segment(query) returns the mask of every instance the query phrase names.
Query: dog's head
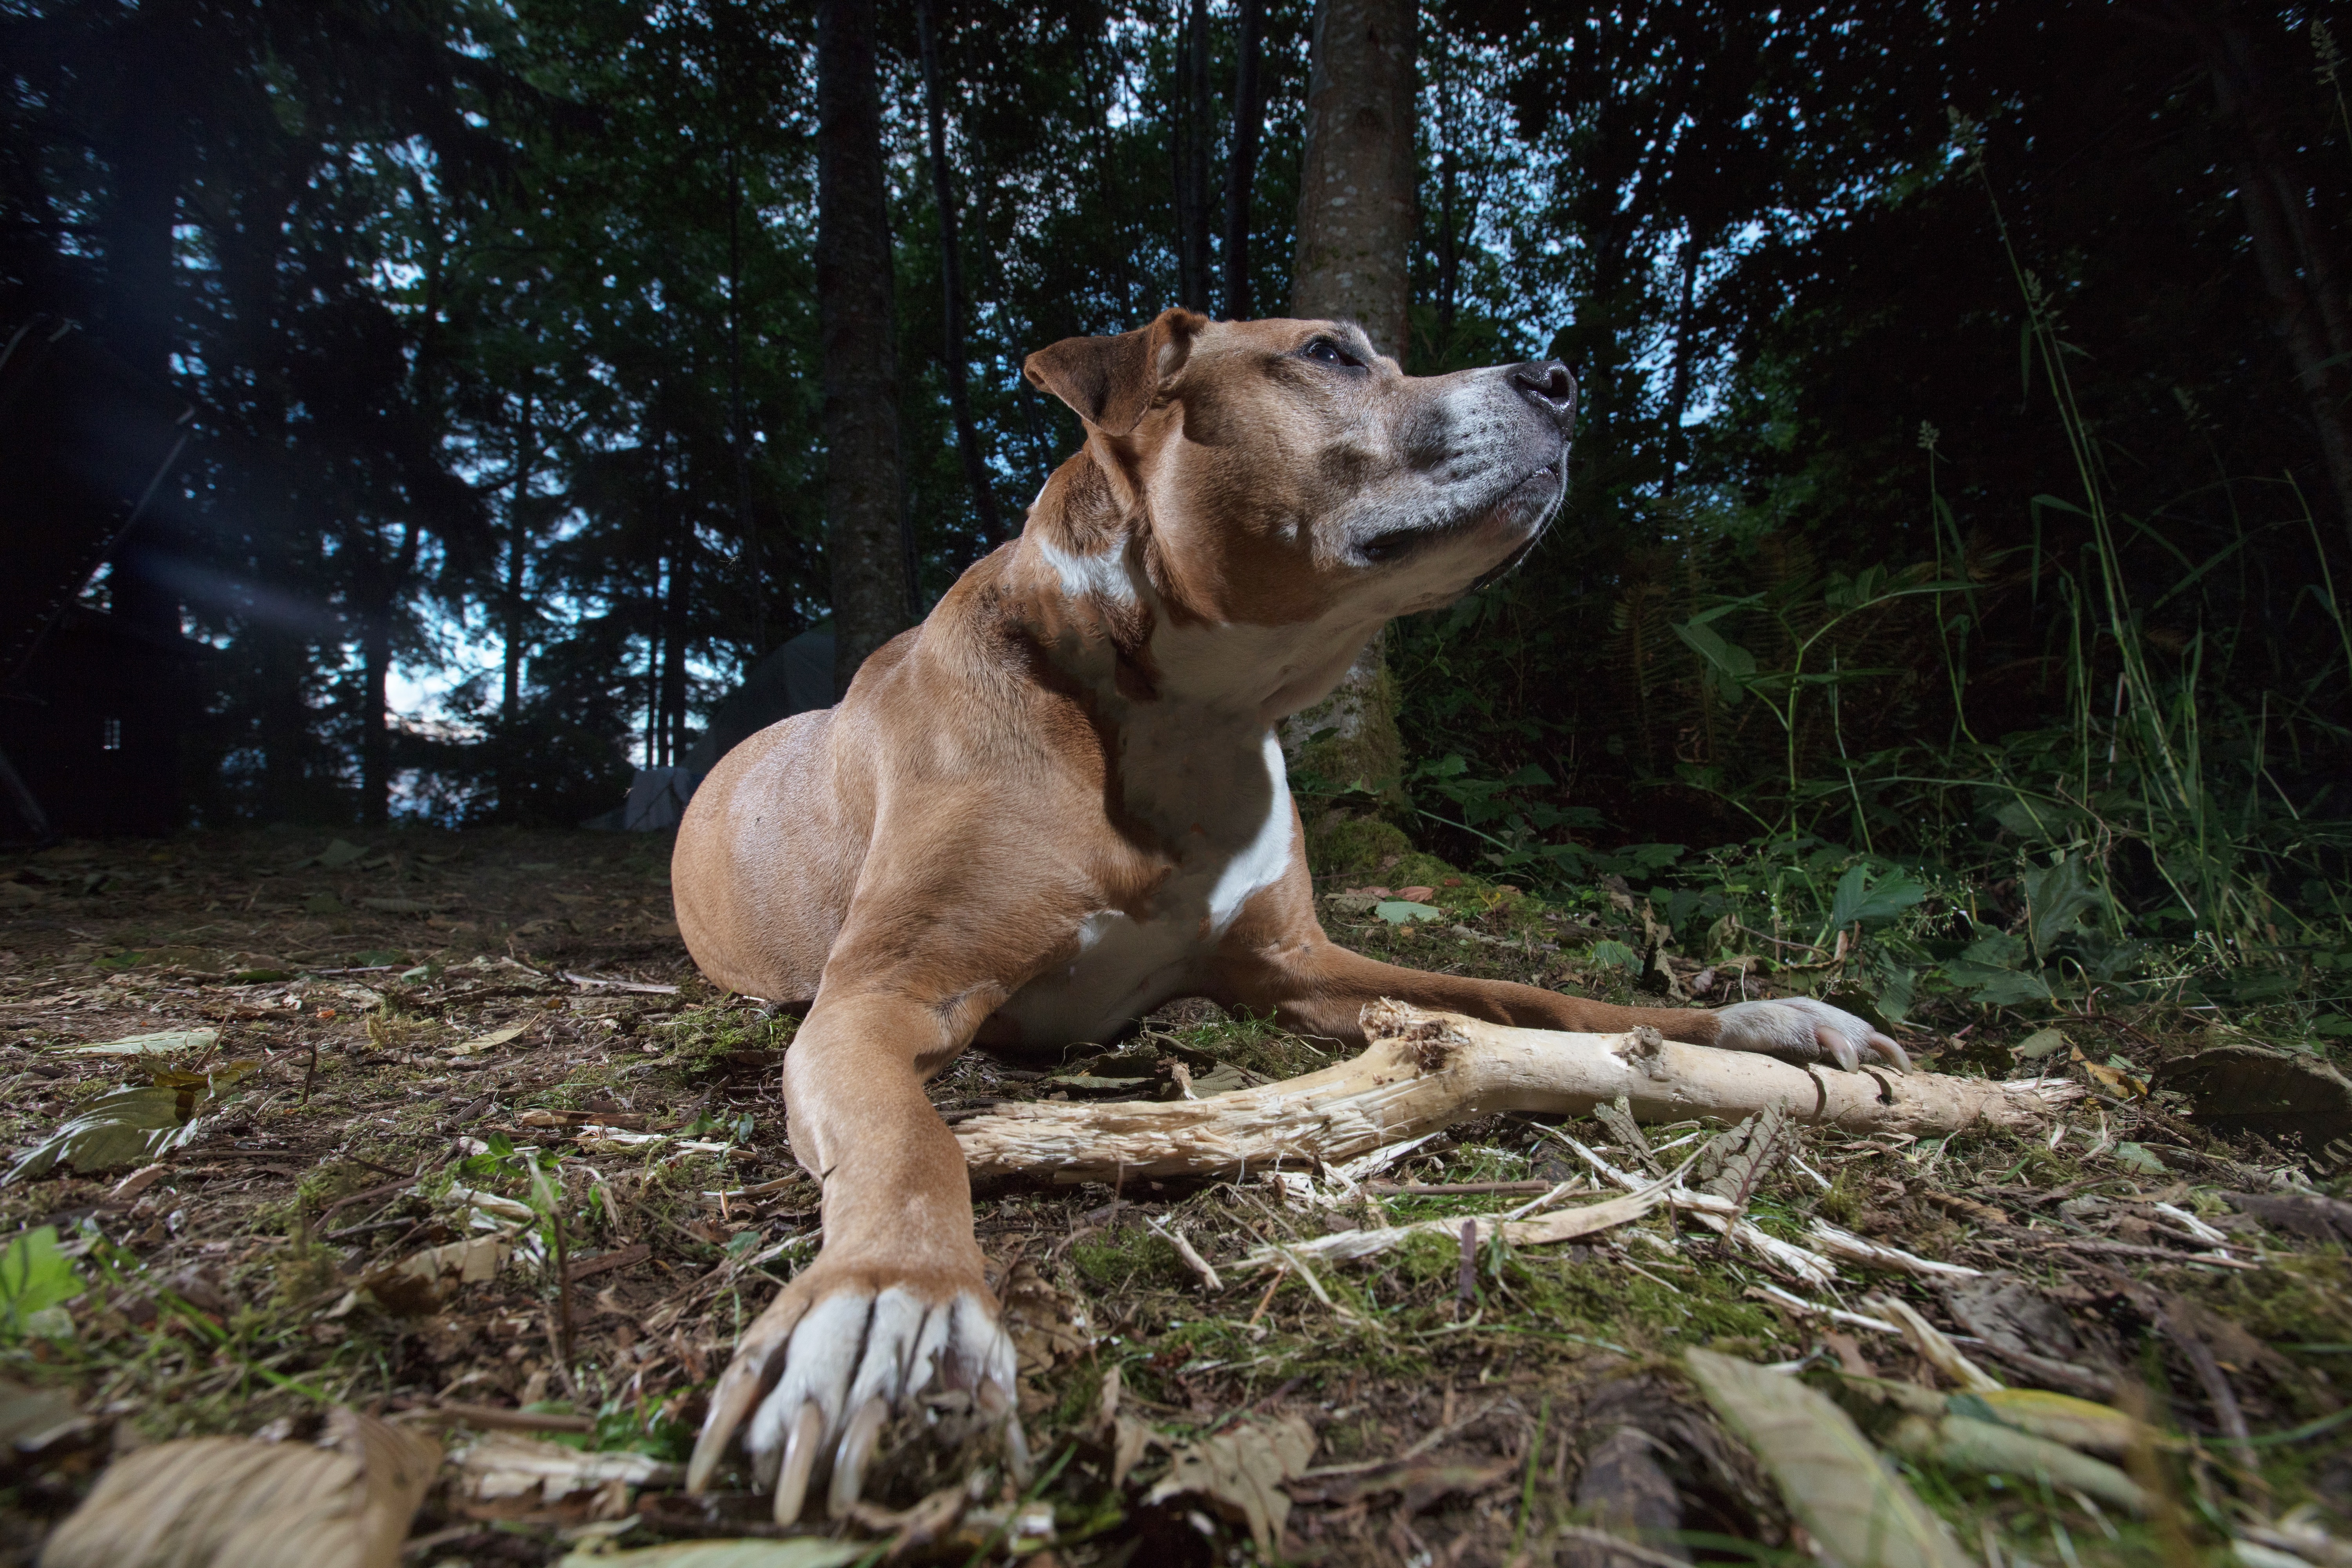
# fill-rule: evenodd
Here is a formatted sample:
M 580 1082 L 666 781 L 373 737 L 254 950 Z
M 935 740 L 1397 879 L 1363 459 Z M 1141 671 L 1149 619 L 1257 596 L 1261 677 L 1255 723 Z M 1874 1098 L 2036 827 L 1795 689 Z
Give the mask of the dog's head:
M 1223 625 L 1372 626 L 1397 615 L 1444 605 L 1504 569 L 1532 545 L 1562 500 L 1576 389 L 1564 365 L 1541 362 L 1408 378 L 1351 323 L 1282 320 L 1225 323 L 1171 309 L 1145 329 L 1115 336 L 1067 339 L 1028 357 L 1026 377 L 1072 407 L 1087 425 L 1087 455 L 1107 481 L 1101 505 L 1082 523 L 1065 508 L 1041 507 L 1038 521 L 1078 523 L 1075 531 L 1043 542 L 1083 577 L 1110 549 L 1139 561 L 1165 616 Z M 1054 485 L 1077 481 L 1067 468 Z

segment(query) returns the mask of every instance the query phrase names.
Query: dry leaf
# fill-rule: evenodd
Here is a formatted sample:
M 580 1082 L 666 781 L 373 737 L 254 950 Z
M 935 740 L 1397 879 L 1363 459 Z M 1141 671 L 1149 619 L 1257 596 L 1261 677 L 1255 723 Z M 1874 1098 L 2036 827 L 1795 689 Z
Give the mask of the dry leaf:
M 2153 1429 L 2113 1406 L 2041 1389 L 2002 1388 L 1968 1395 L 1982 1403 L 1999 1422 L 2032 1435 L 2090 1452 L 2119 1456 L 2127 1453 L 2137 1441 L 2157 1439 Z
M 398 1267 L 397 1273 L 429 1281 L 454 1275 L 462 1284 L 488 1281 L 506 1263 L 513 1251 L 503 1237 L 478 1236 L 424 1249 L 404 1260 Z
M 454 1457 L 457 1474 L 452 1487 L 459 1495 L 477 1502 L 492 1503 L 513 1500 L 556 1503 L 577 1494 L 601 1492 L 614 1482 L 625 1488 L 676 1485 L 683 1479 L 683 1468 L 633 1452 L 590 1453 L 554 1443 L 509 1433 L 492 1433 L 474 1441 Z
M 218 1031 L 208 1027 L 138 1035 L 104 1042 L 69 1047 L 66 1054 L 87 1055 L 163 1055 L 183 1051 L 209 1049 L 218 1040 Z
M 12 1380 L 0 1379 L 0 1446 L 21 1454 L 32 1454 L 89 1426 L 73 1396 L 67 1391 L 30 1387 Z
M 1300 1416 L 1291 1415 L 1276 1422 L 1246 1417 L 1230 1428 L 1178 1448 L 1167 1477 L 1154 1486 L 1145 1500 L 1154 1504 L 1182 1494 L 1202 1497 L 1228 1516 L 1245 1521 L 1262 1556 L 1272 1553 L 1286 1521 L 1292 1501 L 1281 1485 L 1305 1468 L 1317 1442 L 1311 1427 Z
M 531 1026 L 528 1023 L 502 1027 L 442 1048 L 441 1055 L 460 1058 L 485 1053 L 519 1037 Z
M 830 1541 L 808 1536 L 784 1539 L 742 1539 L 680 1542 L 632 1551 L 602 1553 L 586 1547 L 562 1559 L 558 1568 L 838 1568 L 856 1562 L 873 1551 L 872 1542 Z
M 93 1100 L 16 1163 L 4 1182 L 42 1174 L 61 1163 L 84 1174 L 147 1163 L 197 1137 L 206 1124 L 199 1116 L 222 1093 L 257 1067 L 252 1060 L 225 1064 L 203 1074 L 157 1071 L 149 1085 L 121 1089 Z
M 440 1448 L 429 1439 L 341 1406 L 331 1411 L 326 1435 L 317 1446 L 220 1437 L 174 1441 L 131 1452 L 107 1469 L 88 1499 L 48 1541 L 41 1559 L 44 1568 L 395 1568 L 411 1518 L 439 1465 Z
M 1693 1349 L 1685 1355 L 1690 1373 L 1718 1414 L 1746 1441 L 1779 1485 L 1790 1510 L 1831 1555 L 1848 1568 L 1970 1568 L 1940 1523 L 1904 1482 L 1883 1465 L 1873 1447 L 1837 1405 L 1797 1379 L 1729 1356 Z
M 1950 1468 L 1983 1474 L 2003 1474 L 2032 1479 L 2042 1477 L 2138 1515 L 2147 1512 L 2147 1498 L 2139 1487 L 2116 1468 L 2058 1443 L 2000 1424 L 1952 1414 L 1937 1422 L 1913 1415 L 1897 1424 L 1889 1436 L 1891 1446 L 1909 1455 L 1933 1458 Z
M 1897 1324 L 1915 1351 L 1964 1392 L 1982 1394 L 2003 1389 L 2004 1385 L 1970 1361 L 1952 1342 L 1902 1299 L 1887 1296 L 1864 1297 L 1862 1308 Z

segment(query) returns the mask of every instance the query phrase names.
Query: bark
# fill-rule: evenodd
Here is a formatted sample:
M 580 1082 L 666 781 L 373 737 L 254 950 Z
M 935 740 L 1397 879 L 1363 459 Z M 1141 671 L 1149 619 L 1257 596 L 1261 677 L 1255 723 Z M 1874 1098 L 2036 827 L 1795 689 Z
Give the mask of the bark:
M 967 382 L 968 365 L 964 334 L 965 300 L 959 247 L 959 221 L 946 146 L 943 93 L 939 68 L 933 0 L 920 0 L 916 11 L 929 145 L 941 244 L 943 365 L 962 467 L 986 547 L 992 550 L 1004 537 L 1002 521 L 971 410 Z
M 901 494 L 898 395 L 888 230 L 877 67 L 875 0 L 821 0 L 817 9 L 819 202 L 816 277 L 822 341 L 826 534 L 836 642 L 836 689 L 844 689 L 868 655 L 908 626 L 913 617 Z
M 531 396 L 526 390 L 517 435 L 512 495 L 509 506 L 507 568 L 502 592 L 502 659 L 501 724 L 507 738 L 499 756 L 497 791 L 500 813 L 511 816 L 520 801 L 522 757 L 516 752 L 516 727 L 520 719 L 529 543 L 526 518 L 530 483 L 536 459 Z
M 1004 1106 L 954 1129 L 973 1180 L 1022 1177 L 1060 1183 L 1231 1173 L 1242 1168 L 1329 1166 L 1466 1120 L 1509 1111 L 1580 1115 L 1624 1095 L 1636 1119 L 1658 1123 L 1707 1116 L 1732 1121 L 1782 1103 L 1798 1121 L 1853 1131 L 1944 1134 L 1979 1125 L 2020 1130 L 2046 1125 L 2053 1109 L 2081 1096 L 2081 1087 L 2058 1079 L 2005 1081 L 1874 1069 L 1850 1072 L 1794 1067 L 1768 1057 L 1664 1041 L 1647 1027 L 1618 1035 L 1523 1029 L 1381 1001 L 1365 1008 L 1364 1026 L 1371 1043 L 1358 1058 L 1315 1074 L 1207 1100 L 1101 1104 L 1040 1102 Z
M 1174 88 L 1176 111 L 1171 117 L 1180 304 L 1205 314 L 1210 310 L 1210 277 L 1208 41 L 1206 0 L 1190 0 L 1179 37 Z
M 2277 331 L 2304 390 L 2320 451 L 2343 514 L 2347 538 L 2352 538 L 2352 324 L 2334 252 L 2309 208 L 2310 182 L 2299 176 L 2280 121 L 2291 90 L 2255 38 L 2233 17 L 2216 21 L 2201 6 L 2170 6 L 2179 26 L 2194 38 L 2211 81 L 2221 121 L 2230 129 L 2237 195 Z
M 1318 0 L 1315 12 L 1291 310 L 1296 318 L 1355 320 L 1381 352 L 1402 359 L 1408 346 L 1410 295 L 1409 257 L 1415 216 L 1414 30 L 1417 12 L 1412 0 Z M 1394 686 L 1384 663 L 1385 629 L 1371 639 L 1330 696 L 1284 723 L 1285 746 L 1294 763 L 1307 762 L 1343 783 L 1362 782 L 1392 808 L 1405 804 L 1401 783 L 1402 743 L 1396 727 Z M 1311 837 L 1329 813 L 1309 802 L 1302 805 Z M 1333 734 L 1321 743 L 1311 738 L 1327 729 Z
M 1661 495 L 1670 499 L 1675 492 L 1687 446 L 1684 425 L 1692 391 L 1695 370 L 1694 319 L 1696 275 L 1703 247 L 1695 232 L 1685 237 L 1680 259 L 1679 292 L 1675 331 L 1675 354 L 1664 435 L 1664 474 Z
M 123 103 L 103 147 L 111 173 L 110 195 L 99 226 L 105 266 L 103 340 L 131 367 L 159 381 L 169 380 L 174 339 L 174 228 L 187 156 L 185 115 L 175 99 L 177 37 L 187 22 L 177 5 L 161 5 L 136 18 L 116 46 L 122 51 Z M 173 547 L 165 518 L 151 515 L 117 549 L 111 586 L 113 613 L 123 623 L 156 636 L 178 637 L 181 607 L 164 565 Z
M 669 765 L 682 759 L 685 751 L 686 654 L 688 634 L 688 620 L 693 592 L 696 544 L 691 519 L 681 510 L 670 552 L 666 600 L 663 614 L 663 645 L 659 699 L 661 716 L 659 732 L 660 765 Z
M 744 665 L 747 676 L 767 652 L 766 605 L 759 520 L 752 498 L 749 462 L 749 430 L 746 419 L 742 374 L 740 288 L 740 216 L 741 200 L 739 150 L 730 142 L 729 149 L 729 268 L 727 295 L 729 321 L 730 433 L 735 481 L 738 526 L 741 535 L 746 587 L 751 602 L 752 626 L 751 651 Z
M 1265 107 L 1260 76 L 1263 25 L 1263 0 L 1240 0 L 1237 37 L 1237 58 L 1227 184 L 1223 258 L 1226 320 L 1251 320 L 1254 308 L 1249 264 L 1252 205 Z
M 1296 317 L 1354 320 L 1382 353 L 1402 358 L 1408 345 L 1409 256 L 1415 221 L 1414 72 L 1415 7 L 1412 0 L 1319 0 L 1315 12 L 1292 303 Z

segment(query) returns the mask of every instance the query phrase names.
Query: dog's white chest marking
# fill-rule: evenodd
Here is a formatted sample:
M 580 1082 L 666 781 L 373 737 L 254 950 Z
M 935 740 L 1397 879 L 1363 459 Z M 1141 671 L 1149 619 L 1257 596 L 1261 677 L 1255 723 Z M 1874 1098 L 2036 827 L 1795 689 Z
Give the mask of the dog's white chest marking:
M 1280 743 L 1269 729 L 1250 739 L 1246 726 L 1135 710 L 1119 757 L 1126 808 L 1172 847 L 1176 865 L 1145 910 L 1136 914 L 1105 908 L 1087 915 L 1076 931 L 1076 953 L 1030 980 L 1000 1011 L 1021 1030 L 1024 1043 L 1036 1047 L 1108 1038 L 1131 1019 L 1168 998 L 1183 994 L 1252 897 L 1281 879 L 1292 853 L 1292 809 Z

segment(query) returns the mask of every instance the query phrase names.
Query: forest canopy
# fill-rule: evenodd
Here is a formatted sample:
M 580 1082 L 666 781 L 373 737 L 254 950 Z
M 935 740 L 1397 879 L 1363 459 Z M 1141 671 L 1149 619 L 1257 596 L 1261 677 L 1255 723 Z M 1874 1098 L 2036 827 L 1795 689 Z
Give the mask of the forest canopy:
M 1580 6 L 1455 0 L 1419 14 L 1409 373 L 1558 356 L 1582 389 L 1568 509 L 1521 569 L 1455 606 L 1402 625 L 1388 645 L 1404 759 L 1392 779 L 1299 773 L 1296 786 L 1335 821 L 1386 819 L 1463 863 L 1531 883 L 1654 874 L 1721 844 L 2058 875 L 2221 957 L 2340 921 L 2352 650 L 2337 584 L 2352 585 L 2352 336 L 2342 264 L 2352 144 L 2337 44 L 2320 8 L 2159 0 Z M 91 585 L 95 603 L 161 598 L 216 656 L 186 780 L 192 821 L 574 823 L 617 802 L 632 763 L 681 763 L 716 700 L 765 655 L 832 615 L 817 213 L 824 139 L 817 5 L 331 0 L 13 0 L 0 9 L 0 323 L 74 319 L 194 401 L 200 434 L 131 560 Z M 1304 0 L 1060 5 L 929 0 L 873 11 L 891 382 L 910 615 L 1019 526 L 1026 499 L 1076 442 L 1076 420 L 1021 380 L 1024 355 L 1067 335 L 1134 329 L 1170 303 L 1250 315 L 1288 308 L 1313 17 Z M 404 680 L 446 694 L 432 715 L 396 710 Z

